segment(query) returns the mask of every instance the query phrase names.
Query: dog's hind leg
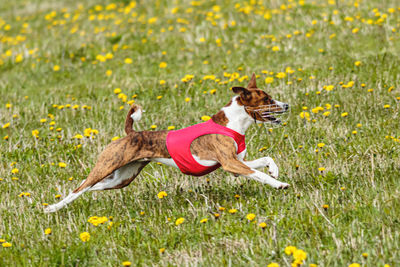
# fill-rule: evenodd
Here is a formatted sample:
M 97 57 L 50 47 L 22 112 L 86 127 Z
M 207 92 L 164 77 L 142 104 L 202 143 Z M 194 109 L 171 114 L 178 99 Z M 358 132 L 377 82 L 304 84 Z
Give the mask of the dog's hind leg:
M 54 212 L 62 208 L 70 203 L 87 191 L 102 190 L 117 189 L 122 188 L 130 184 L 140 172 L 148 163 L 148 161 L 138 162 L 140 161 L 136 161 L 128 164 L 116 170 L 111 174 L 99 182 L 92 185 L 87 183 L 87 179 L 83 181 L 79 187 L 72 192 L 64 199 L 58 203 L 45 207 L 44 211 L 45 213 Z

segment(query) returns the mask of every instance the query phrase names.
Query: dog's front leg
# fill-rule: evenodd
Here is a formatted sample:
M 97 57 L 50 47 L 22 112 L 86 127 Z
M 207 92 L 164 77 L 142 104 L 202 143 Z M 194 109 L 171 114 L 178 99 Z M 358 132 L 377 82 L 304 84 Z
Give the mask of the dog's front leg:
M 274 160 L 270 157 L 264 157 L 251 161 L 243 161 L 244 164 L 250 168 L 255 169 L 257 169 L 267 167 L 269 168 L 269 173 L 270 173 L 272 177 L 277 178 L 279 174 L 279 170 L 277 165 L 275 164 Z
M 273 178 L 267 174 L 259 171 L 246 165 L 246 164 L 236 159 L 225 159 L 220 161 L 221 164 L 223 169 L 234 174 L 237 174 L 253 179 L 262 183 L 267 184 L 275 188 L 288 188 L 289 184 L 281 182 L 280 181 Z

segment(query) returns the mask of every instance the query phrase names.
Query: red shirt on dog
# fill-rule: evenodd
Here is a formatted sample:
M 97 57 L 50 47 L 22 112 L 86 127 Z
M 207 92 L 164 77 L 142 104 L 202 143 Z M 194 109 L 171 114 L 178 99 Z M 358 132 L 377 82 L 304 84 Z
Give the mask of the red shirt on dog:
M 204 135 L 213 134 L 221 134 L 233 138 L 237 145 L 237 155 L 246 149 L 245 136 L 235 131 L 214 122 L 211 119 L 206 122 L 198 124 L 182 129 L 169 132 L 166 139 L 166 145 L 170 155 L 176 164 L 183 173 L 194 176 L 203 176 L 215 170 L 221 166 L 219 163 L 213 166 L 204 166 L 198 163 L 193 157 L 190 150 L 191 143 L 197 138 Z

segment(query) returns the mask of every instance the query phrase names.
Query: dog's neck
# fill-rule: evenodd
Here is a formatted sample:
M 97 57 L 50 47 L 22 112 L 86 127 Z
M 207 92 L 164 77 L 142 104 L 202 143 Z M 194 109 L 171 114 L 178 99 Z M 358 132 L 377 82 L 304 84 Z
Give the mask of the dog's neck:
M 249 114 L 245 111 L 244 106 L 239 104 L 238 101 L 239 95 L 232 98 L 229 104 L 224 107 L 216 114 L 212 118 L 214 122 L 227 127 L 243 135 L 244 135 L 246 131 L 249 127 L 254 121 Z

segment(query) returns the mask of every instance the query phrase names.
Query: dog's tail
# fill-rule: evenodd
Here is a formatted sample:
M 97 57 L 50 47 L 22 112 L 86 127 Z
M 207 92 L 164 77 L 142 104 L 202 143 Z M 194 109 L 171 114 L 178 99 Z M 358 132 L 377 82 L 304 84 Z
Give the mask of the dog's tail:
M 132 105 L 127 115 L 125 123 L 125 130 L 126 134 L 128 134 L 134 131 L 132 127 L 133 126 L 133 122 L 139 121 L 141 119 L 142 115 L 142 109 L 139 105 L 133 104 Z

